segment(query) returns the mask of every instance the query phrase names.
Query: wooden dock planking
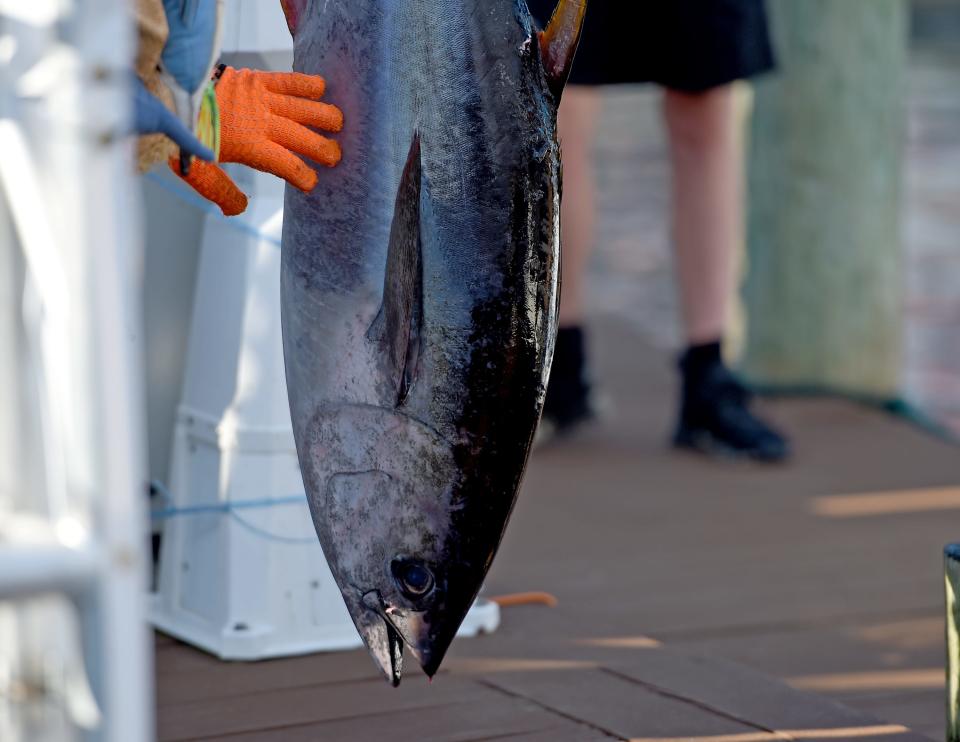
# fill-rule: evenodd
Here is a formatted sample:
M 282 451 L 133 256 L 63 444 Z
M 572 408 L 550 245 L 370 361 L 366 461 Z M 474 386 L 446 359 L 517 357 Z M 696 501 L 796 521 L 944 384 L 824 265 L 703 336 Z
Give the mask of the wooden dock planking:
M 408 709 L 390 713 L 368 715 L 360 725 L 352 718 L 271 730 L 251 732 L 226 738 L 232 742 L 316 742 L 320 740 L 340 740 L 354 742 L 382 742 L 386 740 L 415 740 L 419 742 L 479 742 L 483 740 L 528 740 L 563 740 L 571 742 L 590 742 L 611 739 L 590 728 L 546 712 L 534 705 L 511 699 L 500 699 L 495 703 L 479 704 L 475 701 L 464 701 L 420 709 Z M 485 700 L 484 694 L 478 694 L 478 700 Z
M 452 678 L 443 682 L 435 682 L 428 689 L 426 679 L 418 684 L 412 678 L 395 690 L 381 679 L 333 684 L 309 685 L 305 678 L 298 686 L 279 689 L 256 690 L 221 698 L 169 705 L 162 708 L 159 717 L 159 736 L 161 740 L 183 740 L 341 720 L 352 720 L 360 728 L 370 719 L 387 714 L 419 708 L 425 713 L 452 703 L 467 701 L 483 704 L 498 700 L 498 695 L 467 680 Z
M 621 662 L 608 670 L 618 676 L 671 696 L 685 699 L 687 703 L 711 710 L 715 714 L 742 720 L 757 728 L 765 730 L 843 728 L 869 726 L 876 723 L 876 717 L 829 702 L 821 698 L 798 691 L 779 681 L 735 664 L 714 658 L 691 657 L 678 652 L 663 650 L 645 655 L 642 661 Z
M 283 660 L 245 665 L 223 664 L 226 675 L 242 669 L 245 680 L 207 698 L 168 703 L 160 707 L 159 741 L 218 740 L 269 742 L 309 740 L 381 740 L 385 737 L 422 742 L 469 742 L 487 739 L 539 739 L 563 742 L 598 740 L 727 738 L 744 742 L 785 739 L 777 730 L 799 730 L 828 739 L 839 730 L 853 730 L 850 736 L 906 742 L 923 738 L 881 723 L 872 717 L 794 690 L 759 673 L 718 660 L 693 657 L 659 647 L 616 659 L 608 647 L 593 647 L 594 660 L 584 660 L 583 645 L 564 645 L 582 659 L 546 661 L 521 655 L 496 659 L 459 656 L 431 685 L 413 675 L 395 690 L 381 680 L 312 683 L 314 674 L 329 675 L 366 657 L 360 651 L 317 656 L 310 662 Z M 158 692 L 170 698 L 168 687 L 177 675 L 161 674 Z M 861 732 L 875 728 L 885 731 L 875 736 Z M 467 644 L 476 647 L 491 640 L 479 639 Z M 180 678 L 188 690 L 195 678 Z M 178 651 L 191 654 L 194 650 L 181 646 Z
M 437 681 L 428 686 L 412 661 L 400 690 L 389 689 L 363 651 L 254 663 L 224 663 L 164 638 L 156 651 L 160 740 L 363 740 L 388 734 L 398 740 L 531 739 L 546 740 L 715 738 L 735 742 L 784 738 L 763 730 L 806 730 L 809 738 L 920 739 L 896 725 L 915 723 L 929 733 L 941 720 L 929 718 L 941 692 L 892 688 L 887 695 L 831 694 L 859 711 L 792 690 L 766 676 L 708 658 L 713 655 L 745 663 L 785 680 L 798 675 L 928 669 L 936 660 L 940 641 L 940 545 L 956 535 L 950 518 L 930 512 L 838 519 L 821 517 L 812 506 L 816 498 L 833 494 L 944 486 L 956 475 L 956 450 L 884 414 L 836 401 L 776 403 L 770 409 L 796 437 L 801 464 L 770 469 L 706 462 L 662 450 L 670 381 L 661 353 L 623 359 L 624 350 L 640 342 L 621 325 L 605 322 L 596 334 L 604 376 L 618 399 L 620 414 L 591 438 L 536 451 L 510 530 L 487 583 L 488 594 L 547 589 L 561 599 L 558 607 L 521 606 L 505 609 L 501 628 L 493 636 L 456 641 Z
M 537 704 L 556 713 L 578 720 L 616 739 L 630 739 L 637 736 L 698 736 L 752 732 L 755 728 L 685 701 L 663 695 L 597 668 L 588 670 L 559 670 L 551 672 L 506 673 L 485 680 L 490 686 Z
M 181 646 L 179 662 L 191 669 L 173 673 L 175 680 L 166 683 L 170 661 L 169 655 L 162 654 L 163 661 L 157 664 L 166 673 L 158 675 L 157 704 L 159 708 L 191 702 L 215 700 L 265 691 L 277 691 L 308 686 L 316 687 L 328 684 L 381 681 L 381 676 L 364 652 L 339 653 L 335 662 L 329 661 L 329 656 L 315 655 L 262 662 L 237 662 L 227 663 L 214 660 L 209 664 L 204 662 L 195 667 L 190 667 L 196 659 L 187 660 L 181 655 L 196 652 Z

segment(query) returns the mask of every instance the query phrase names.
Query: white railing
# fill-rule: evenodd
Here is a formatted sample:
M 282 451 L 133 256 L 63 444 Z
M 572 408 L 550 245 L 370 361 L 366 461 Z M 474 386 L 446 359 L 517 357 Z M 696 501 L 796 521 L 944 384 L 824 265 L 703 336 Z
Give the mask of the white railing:
M 139 218 L 127 126 L 129 101 L 127 72 L 133 57 L 129 9 L 126 0 L 0 0 L 0 739 L 18 742 L 37 739 L 139 742 L 152 738 L 149 637 L 144 618 L 147 531 L 145 523 L 139 332 Z

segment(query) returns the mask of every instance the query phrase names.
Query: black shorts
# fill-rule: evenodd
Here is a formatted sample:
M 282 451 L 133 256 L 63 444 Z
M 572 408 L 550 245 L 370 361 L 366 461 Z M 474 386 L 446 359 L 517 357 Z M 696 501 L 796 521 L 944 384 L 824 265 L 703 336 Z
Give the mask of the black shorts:
M 763 0 L 589 0 L 582 39 L 570 78 L 572 84 L 593 85 L 651 82 L 670 88 L 691 92 L 704 90 L 768 71 L 775 65 Z M 546 24 L 557 0 L 528 0 L 528 5 L 542 27 Z

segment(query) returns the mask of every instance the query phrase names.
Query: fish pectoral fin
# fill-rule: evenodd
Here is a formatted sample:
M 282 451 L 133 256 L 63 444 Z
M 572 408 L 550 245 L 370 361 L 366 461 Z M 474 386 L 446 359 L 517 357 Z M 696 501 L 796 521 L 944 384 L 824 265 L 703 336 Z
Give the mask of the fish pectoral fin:
M 423 314 L 422 248 L 420 215 L 422 174 L 420 137 L 415 133 L 399 184 L 389 242 L 381 308 L 368 331 L 367 338 L 381 346 L 388 374 L 388 394 L 393 397 L 395 407 L 403 404 L 415 380 L 421 347 L 421 329 Z
M 540 49 L 544 68 L 549 86 L 558 104 L 569 75 L 581 35 L 587 4 L 587 0 L 560 0 L 547 26 L 539 35 Z

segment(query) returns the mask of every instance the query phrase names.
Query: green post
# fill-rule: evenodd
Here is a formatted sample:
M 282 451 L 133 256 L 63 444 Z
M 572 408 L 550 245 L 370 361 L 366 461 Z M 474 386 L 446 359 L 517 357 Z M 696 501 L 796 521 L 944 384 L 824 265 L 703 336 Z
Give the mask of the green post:
M 946 629 L 947 661 L 947 733 L 946 737 L 948 742 L 960 742 L 960 633 L 960 603 L 957 598 L 960 593 L 960 544 L 952 544 L 945 548 Z
M 744 288 L 747 332 L 742 364 L 746 378 L 767 387 L 824 389 L 893 397 L 899 389 L 902 283 L 900 226 L 902 154 L 904 140 L 907 7 L 903 0 L 840 2 L 836 0 L 770 0 L 768 4 L 779 63 L 778 71 L 756 83 L 749 179 L 751 206 L 748 222 L 747 277 Z

